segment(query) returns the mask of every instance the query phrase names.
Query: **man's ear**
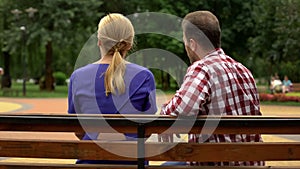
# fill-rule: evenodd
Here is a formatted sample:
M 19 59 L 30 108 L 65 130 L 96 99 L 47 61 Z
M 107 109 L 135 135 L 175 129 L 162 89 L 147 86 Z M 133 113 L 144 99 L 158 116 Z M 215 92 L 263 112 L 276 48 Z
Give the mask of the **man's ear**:
M 98 40 L 98 46 L 101 46 L 102 44 L 100 40 Z
M 193 39 L 189 39 L 189 46 L 191 50 L 195 52 L 196 50 L 197 44 L 195 40 Z

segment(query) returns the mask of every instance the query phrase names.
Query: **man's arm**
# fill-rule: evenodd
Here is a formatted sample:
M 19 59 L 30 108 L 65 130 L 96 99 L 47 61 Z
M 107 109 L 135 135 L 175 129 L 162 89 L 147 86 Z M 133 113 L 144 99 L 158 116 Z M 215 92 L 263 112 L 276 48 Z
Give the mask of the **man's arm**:
M 166 104 L 162 106 L 161 113 L 159 114 L 167 115 L 171 115 L 175 116 L 182 115 L 198 115 L 199 111 L 206 111 L 200 109 L 204 108 L 202 106 L 206 101 L 209 96 L 209 75 L 205 69 L 204 69 L 197 64 L 196 65 L 192 65 L 188 70 L 186 75 L 185 76 L 184 81 L 179 90 L 177 90 L 175 96 Z

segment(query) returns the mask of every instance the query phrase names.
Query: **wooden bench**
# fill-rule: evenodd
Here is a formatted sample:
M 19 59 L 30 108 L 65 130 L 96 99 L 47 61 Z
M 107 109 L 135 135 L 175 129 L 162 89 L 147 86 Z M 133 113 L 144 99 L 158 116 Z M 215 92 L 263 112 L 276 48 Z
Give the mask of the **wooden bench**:
M 10 162 L 0 161 L 0 169 L 38 169 L 42 168 L 53 169 L 71 169 L 75 168 L 86 169 L 167 169 L 189 169 L 193 168 L 204 169 L 265 169 L 269 168 L 276 169 L 300 168 L 300 166 L 274 167 L 265 166 L 259 167 L 211 167 L 207 166 L 201 167 L 197 166 L 152 166 L 144 165 L 145 160 L 158 161 L 201 161 L 205 162 L 212 161 L 253 161 L 257 160 L 272 161 L 300 160 L 300 142 L 263 142 L 257 143 L 251 142 L 245 143 L 207 143 L 199 144 L 180 142 L 175 143 L 145 142 L 145 139 L 139 139 L 136 141 L 91 141 L 69 140 L 27 139 L 10 139 L 0 138 L 0 157 L 40 158 L 59 159 L 83 159 L 106 160 L 128 160 L 137 161 L 139 165 L 115 165 L 93 164 L 63 164 L 23 162 Z M 220 118 L 216 117 L 210 118 L 205 117 L 189 118 L 183 118 L 177 119 L 173 117 L 165 116 L 139 116 L 130 115 L 126 116 L 116 115 L 82 115 L 78 116 L 74 115 L 0 115 L 0 130 L 10 132 L 20 131 L 25 132 L 82 132 L 86 131 L 91 132 L 111 132 L 111 126 L 117 131 L 123 133 L 137 133 L 139 138 L 143 138 L 148 135 L 155 133 L 209 133 L 212 131 L 216 134 L 251 134 L 255 133 L 266 134 L 300 134 L 300 117 L 275 117 L 253 116 L 225 116 Z M 128 152 L 130 156 L 125 157 L 117 154 L 120 152 Z
M 300 92 L 300 83 L 293 83 L 293 85 L 291 87 L 291 91 L 294 92 Z

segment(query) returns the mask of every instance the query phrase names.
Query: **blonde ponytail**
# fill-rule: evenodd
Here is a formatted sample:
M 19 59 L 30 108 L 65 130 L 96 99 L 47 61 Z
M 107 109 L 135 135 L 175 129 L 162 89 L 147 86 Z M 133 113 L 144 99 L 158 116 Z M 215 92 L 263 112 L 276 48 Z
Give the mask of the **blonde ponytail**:
M 105 73 L 104 86 L 105 84 L 105 93 L 107 97 L 110 94 L 123 94 L 125 91 L 124 73 L 125 75 L 126 62 L 124 58 L 127 52 L 131 47 L 133 43 L 134 33 L 134 29 L 129 19 L 122 15 L 123 14 L 114 13 L 106 16 L 101 19 L 98 25 L 98 42 L 102 43 L 98 43 L 102 56 L 112 56 L 112 61 L 108 67 Z
M 123 94 L 125 91 L 125 85 L 123 77 L 125 73 L 126 64 L 124 59 L 122 57 L 118 49 L 116 48 L 114 52 L 111 64 L 110 64 L 105 73 L 105 89 L 106 95 L 107 97 L 110 93 L 115 94 L 116 94 L 115 88 L 117 89 L 118 93 L 119 94 Z

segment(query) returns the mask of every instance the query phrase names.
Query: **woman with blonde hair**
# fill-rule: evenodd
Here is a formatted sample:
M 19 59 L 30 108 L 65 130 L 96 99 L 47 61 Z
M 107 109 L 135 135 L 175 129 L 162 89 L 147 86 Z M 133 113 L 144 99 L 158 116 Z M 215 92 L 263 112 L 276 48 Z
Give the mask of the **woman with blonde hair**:
M 107 15 L 100 20 L 98 27 L 98 44 L 101 54 L 101 58 L 96 62 L 85 66 L 74 71 L 71 75 L 68 98 L 68 113 L 73 114 L 154 114 L 157 110 L 156 104 L 155 85 L 154 76 L 148 69 L 138 65 L 130 63 L 125 60 L 127 53 L 131 48 L 133 44 L 134 34 L 134 29 L 129 19 L 121 14 L 115 13 Z M 122 164 L 136 164 L 136 162 L 122 161 L 104 161 L 78 160 L 77 163 L 89 163 Z M 96 133 L 85 133 L 82 139 L 87 140 L 105 139 L 102 134 Z M 136 134 L 125 134 L 123 139 L 130 140 L 136 140 Z

